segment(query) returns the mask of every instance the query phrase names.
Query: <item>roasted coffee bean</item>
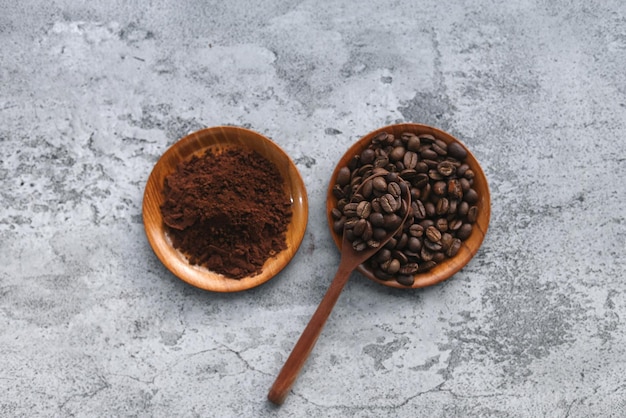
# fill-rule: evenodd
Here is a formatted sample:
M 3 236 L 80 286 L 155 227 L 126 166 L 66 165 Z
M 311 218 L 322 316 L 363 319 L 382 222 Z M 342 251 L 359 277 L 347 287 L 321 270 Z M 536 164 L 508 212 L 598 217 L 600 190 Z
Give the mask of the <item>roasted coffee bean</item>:
M 385 176 L 384 177 L 387 182 L 402 182 L 403 179 L 400 178 L 398 173 L 394 172 L 387 172 Z
M 396 201 L 397 201 L 399 206 L 398 213 L 403 217 L 410 209 L 408 205 L 408 202 L 404 200 L 400 197 L 398 197 Z M 408 224 L 408 219 L 412 217 L 410 212 L 407 217 L 407 222 Z
M 384 215 L 384 222 L 385 220 L 384 226 L 388 231 L 393 230 L 394 230 L 399 227 L 402 223 L 402 218 L 394 213 L 389 213 L 391 214 Z
M 456 233 L 456 237 L 462 240 L 463 240 L 467 239 L 470 235 L 472 230 L 472 225 L 468 223 L 464 223 L 457 231 Z
M 462 226 L 463 222 L 461 219 L 460 219 L 457 218 L 450 221 L 448 221 L 448 230 L 452 231 L 456 231 Z
M 366 220 L 365 228 L 362 233 L 361 238 L 362 239 L 366 241 L 372 240 L 373 236 L 373 228 L 370 222 Z
M 418 272 L 418 267 L 419 269 L 418 263 L 407 263 L 400 268 L 399 272 L 400 274 L 409 275 L 413 275 Z
M 464 176 L 467 170 L 469 170 L 469 165 L 467 164 L 462 164 L 458 167 L 456 172 L 457 176 L 462 177 Z
M 331 215 L 335 220 L 340 219 L 343 215 L 341 211 L 337 208 L 333 208 L 331 211 Z
M 389 163 L 389 159 L 387 155 L 380 155 L 376 157 L 373 163 L 374 167 L 385 168 Z
M 440 218 L 435 221 L 435 226 L 439 231 L 444 232 L 448 230 L 449 226 L 448 227 L 448 222 L 446 218 Z
M 400 177 L 410 183 L 414 182 L 413 181 L 417 176 L 417 171 L 413 169 L 410 169 L 402 168 L 399 173 Z
M 420 173 L 415 176 L 415 177 L 412 183 L 414 187 L 421 188 L 425 186 L 428 185 L 429 179 L 429 177 L 427 173 Z
M 455 173 L 456 169 L 456 167 L 449 161 L 443 161 L 437 165 L 437 170 L 442 176 L 448 177 Z
M 334 222 L 333 225 L 333 230 L 337 233 L 342 233 L 343 231 L 346 219 L 347 218 L 343 217 Z
M 428 227 L 433 226 L 434 226 L 434 221 L 431 219 L 424 219 L 419 222 L 419 225 L 423 228 L 424 232 Z
M 358 252 L 363 251 L 367 248 L 367 243 L 364 241 L 360 239 L 354 239 L 352 242 L 353 249 Z
M 447 150 L 448 146 L 446 142 L 440 139 L 435 139 L 435 140 L 432 145 L 432 149 L 438 154 L 442 156 L 446 156 L 447 154 Z
M 408 134 L 406 141 L 406 147 L 408 150 L 413 152 L 418 151 L 421 143 L 419 137 L 413 134 Z
M 394 197 L 393 196 L 389 194 L 384 194 L 386 195 L 381 196 L 379 200 L 382 211 L 386 213 L 392 213 L 396 211 L 396 202 Z
M 450 179 L 447 184 L 447 190 L 448 196 L 449 196 L 453 199 L 461 200 L 463 198 L 463 194 L 462 183 L 457 179 Z
M 439 163 L 437 160 L 431 159 L 424 159 L 423 161 L 427 166 L 429 169 L 430 170 L 436 170 L 437 167 Z
M 468 191 L 471 187 L 470 181 L 467 178 L 463 177 L 458 180 L 458 181 L 461 187 L 461 189 L 463 193 Z
M 396 249 L 392 251 L 392 257 L 396 259 L 403 265 L 409 262 L 408 257 L 403 251 L 396 248 Z
M 469 169 L 464 173 L 464 177 L 468 179 L 468 180 L 472 180 L 474 177 L 474 172 L 470 169 Z
M 436 214 L 439 215 L 443 215 L 448 213 L 450 201 L 446 198 L 441 198 L 437 201 L 436 208 Z
M 436 181 L 440 181 L 446 178 L 435 169 L 430 169 L 428 173 L 429 178 L 432 180 Z
M 358 155 L 354 155 L 348 162 L 347 166 L 351 172 L 357 169 L 361 163 L 361 157 Z
M 420 259 L 420 255 L 419 252 L 414 252 L 407 248 L 403 250 L 403 252 L 411 262 L 416 261 Z
M 396 249 L 400 250 L 404 249 L 407 245 L 409 238 L 408 234 L 404 233 L 398 239 L 397 245 L 396 243 Z
M 396 277 L 396 281 L 400 284 L 408 287 L 413 285 L 415 280 L 414 275 L 410 274 L 398 274 Z
M 352 177 L 356 177 L 359 176 L 364 179 L 365 179 L 371 176 L 371 173 L 374 168 L 375 167 L 371 164 L 365 164 L 360 167 L 353 172 Z
M 371 206 L 371 202 L 364 200 L 357 205 L 356 212 L 356 216 L 357 216 L 364 219 L 369 217 L 372 211 Z
M 424 187 L 422 187 L 420 194 L 420 200 L 423 200 L 421 201 L 426 202 L 430 197 L 431 192 L 432 190 L 432 186 L 428 182 Z
M 373 184 L 372 180 L 367 180 L 363 185 L 361 189 L 361 193 L 365 199 L 369 199 L 372 194 L 373 190 Z
M 478 214 L 478 207 L 476 206 L 471 206 L 468 211 L 467 217 L 467 221 L 472 224 L 476 222 Z
M 389 155 L 390 160 L 395 162 L 400 161 L 402 161 L 406 152 L 406 149 L 402 146 L 395 146 L 397 147 L 393 148 Z
M 450 245 L 446 251 L 446 255 L 449 257 L 453 257 L 457 254 L 461 247 L 462 243 L 460 239 L 456 238 L 452 240 Z
M 350 202 L 344 206 L 343 211 L 344 215 L 348 217 L 352 216 L 356 216 L 356 212 L 358 205 L 358 203 Z
M 435 138 L 435 137 L 429 134 L 421 134 L 419 135 L 418 135 L 420 139 L 423 142 L 427 144 L 434 142 Z
M 395 249 L 395 248 L 397 241 L 396 239 L 392 237 L 385 245 L 384 248 L 390 249 L 391 250 Z
M 460 202 L 458 206 L 458 212 L 457 212 L 460 217 L 464 217 L 468 214 L 470 205 L 467 202 L 463 201 L 464 202 Z
M 356 225 L 359 221 L 360 219 L 356 217 L 352 216 L 353 217 L 346 217 L 344 228 L 352 230 Z
M 381 241 L 387 236 L 388 232 L 385 228 L 381 227 L 373 227 L 372 238 Z
M 391 182 L 390 184 L 389 182 L 387 189 L 388 193 L 394 197 L 395 198 L 401 197 L 401 193 L 402 191 L 400 185 L 396 182 Z
M 436 209 L 435 205 L 431 202 L 429 201 L 424 205 L 426 213 L 426 215 L 430 218 L 434 217 L 436 214 Z
M 392 259 L 387 266 L 386 271 L 391 274 L 395 274 L 399 271 L 401 266 L 399 260 L 395 259 Z
M 467 156 L 467 151 L 459 144 L 455 142 L 453 142 L 448 144 L 447 149 L 448 156 L 460 161 L 464 160 Z
M 378 251 L 374 257 L 374 258 L 377 262 L 382 264 L 383 263 L 391 259 L 391 251 L 388 249 L 384 248 L 379 251 Z
M 424 219 L 426 216 L 426 211 L 424 205 L 420 200 L 416 200 L 411 203 L 414 217 L 419 220 Z
M 356 175 L 352 177 L 350 181 L 350 185 L 351 187 L 355 187 L 356 186 L 355 190 L 360 186 L 363 180 L 363 177 L 358 175 Z
M 359 193 L 355 193 L 354 195 L 353 193 L 352 202 L 355 203 L 359 203 L 366 199 L 364 197 L 363 195 Z
M 411 151 L 408 151 L 404 154 L 403 159 L 403 163 L 406 169 L 415 169 L 416 166 L 418 161 L 418 156 L 415 152 Z
M 447 251 L 450 246 L 451 245 L 454 238 L 451 234 L 446 232 L 442 234 L 441 241 L 442 249 L 443 251 Z
M 370 216 L 369 214 L 369 219 L 373 226 L 376 227 L 382 227 L 384 224 L 384 216 L 382 213 L 378 212 L 371 212 Z
M 431 261 L 433 257 L 433 253 L 424 246 L 421 250 L 420 252 L 420 256 L 423 261 Z
M 409 227 L 409 235 L 417 238 L 422 237 L 424 233 L 424 229 L 421 225 L 417 224 L 414 224 Z
M 450 200 L 449 201 L 449 205 L 448 214 L 454 216 L 456 215 L 458 207 L 458 202 L 456 199 L 452 199 Z
M 374 160 L 376 155 L 374 150 L 368 148 L 363 151 L 360 155 L 360 163 L 363 165 L 372 164 Z
M 357 237 L 361 237 L 368 223 L 368 221 L 364 219 L 360 219 L 354 224 L 353 228 L 353 232 Z
M 385 143 L 389 135 L 387 132 L 380 132 L 373 138 L 372 142 L 376 144 L 381 143 Z
M 437 152 L 430 148 L 425 148 L 420 151 L 420 154 L 422 158 L 422 160 L 431 160 L 435 162 L 438 157 L 438 156 Z
M 382 207 L 381 207 L 379 198 L 373 198 L 370 202 L 372 207 L 372 211 L 375 212 L 382 212 Z
M 414 168 L 417 173 L 427 173 L 429 169 L 429 165 L 422 161 L 419 161 Z
M 463 198 L 464 200 L 470 204 L 476 203 L 478 200 L 478 195 L 476 191 L 471 188 L 465 192 Z
M 374 239 L 370 239 L 368 240 L 367 241 L 367 246 L 370 248 L 379 248 L 381 244 L 382 243 L 378 240 Z
M 435 182 L 432 187 L 432 192 L 437 196 L 442 196 L 446 194 L 447 187 L 446 182 L 443 181 L 442 182 L 440 178 L 439 181 L 435 181 Z
M 440 251 L 442 248 L 442 244 L 439 242 L 434 242 L 430 240 L 427 239 L 423 241 L 423 246 L 434 253 Z
M 341 187 L 345 186 L 346 185 L 350 182 L 351 177 L 351 173 L 349 168 L 347 167 L 342 167 L 338 172 L 338 174 L 336 180 L 337 184 Z
M 374 272 L 374 276 L 378 279 L 382 281 L 388 281 L 392 279 L 393 277 L 393 275 L 384 271 L 381 269 L 376 269 Z
M 446 257 L 443 251 L 437 251 L 433 253 L 433 256 L 432 261 L 433 261 L 438 264 L 439 263 L 441 263 Z
M 385 192 L 387 189 L 387 181 L 381 176 L 377 176 L 379 177 L 375 177 L 372 181 L 373 190 L 376 191 L 381 192 Z
M 441 237 L 441 233 L 435 226 L 431 226 L 426 229 L 425 236 L 432 242 L 436 242 L 440 241 Z
M 437 263 L 431 260 L 420 264 L 418 269 L 418 273 L 421 273 L 426 272 L 430 270 L 435 267 Z
M 345 193 L 342 187 L 338 184 L 337 184 L 333 186 L 332 192 L 336 199 L 341 199 L 345 197 Z

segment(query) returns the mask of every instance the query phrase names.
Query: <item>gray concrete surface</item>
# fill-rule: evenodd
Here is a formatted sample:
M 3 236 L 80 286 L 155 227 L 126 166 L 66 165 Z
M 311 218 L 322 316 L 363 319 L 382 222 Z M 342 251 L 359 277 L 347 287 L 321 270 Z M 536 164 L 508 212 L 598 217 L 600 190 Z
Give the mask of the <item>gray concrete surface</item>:
M 622 1 L 415 2 L 287 1 L 109 1 L 1 1 L 0 6 L 0 416 L 413 417 L 577 417 L 626 415 L 626 186 L 626 7 Z M 392 291 L 354 273 L 286 404 L 277 409 L 266 401 L 267 391 L 334 274 L 339 259 L 325 222 L 325 189 L 335 162 L 356 139 L 373 129 L 398 121 L 422 122 L 447 130 L 467 143 L 486 169 L 492 192 L 492 224 L 481 251 L 465 269 L 443 284 L 419 291 Z M 175 278 L 158 262 L 144 235 L 141 214 L 143 187 L 155 162 L 168 146 L 191 130 L 222 124 L 245 126 L 270 136 L 293 157 L 305 181 L 310 199 L 309 226 L 301 248 L 291 264 L 276 278 L 257 289 L 237 294 L 216 294 L 195 289 Z

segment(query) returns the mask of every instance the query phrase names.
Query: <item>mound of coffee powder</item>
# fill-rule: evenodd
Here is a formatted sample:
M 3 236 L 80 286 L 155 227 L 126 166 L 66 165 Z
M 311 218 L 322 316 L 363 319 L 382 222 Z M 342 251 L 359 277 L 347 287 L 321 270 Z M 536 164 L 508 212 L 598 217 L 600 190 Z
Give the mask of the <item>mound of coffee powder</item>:
M 176 171 L 165 179 L 164 192 L 164 202 L 161 207 L 161 213 L 174 247 L 186 255 L 191 264 L 203 266 L 216 273 L 220 273 L 229 278 L 238 279 L 260 273 L 266 260 L 286 248 L 285 232 L 291 220 L 291 201 L 284 190 L 284 181 L 275 165 L 256 152 L 237 148 L 230 148 L 220 152 L 207 151 L 202 157 L 195 156 L 179 164 Z

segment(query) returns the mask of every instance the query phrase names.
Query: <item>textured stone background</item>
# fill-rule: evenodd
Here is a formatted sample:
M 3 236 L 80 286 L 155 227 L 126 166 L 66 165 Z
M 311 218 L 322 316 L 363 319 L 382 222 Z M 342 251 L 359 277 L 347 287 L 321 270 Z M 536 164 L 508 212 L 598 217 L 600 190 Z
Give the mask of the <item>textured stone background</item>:
M 626 186 L 626 7 L 621 0 L 598 2 L 574 1 L 461 2 L 421 1 L 370 2 L 332 1 L 76 1 L 0 0 L 0 416 L 165 416 L 282 417 L 465 416 L 574 417 L 626 415 Z M 396 121 L 422 122 L 447 130 L 467 143 L 487 171 L 492 193 L 492 223 L 482 249 L 467 267 L 444 284 L 418 291 L 389 290 L 354 273 L 288 400 L 279 410 L 266 402 L 267 391 L 334 274 L 339 258 L 325 224 L 325 189 L 334 164 L 353 142 L 369 131 Z M 305 181 L 310 199 L 309 227 L 297 257 L 279 276 L 259 288 L 239 294 L 215 294 L 195 289 L 175 278 L 160 264 L 145 239 L 141 215 L 142 191 L 152 167 L 168 146 L 190 131 L 219 124 L 242 125 L 270 136 L 293 157 Z

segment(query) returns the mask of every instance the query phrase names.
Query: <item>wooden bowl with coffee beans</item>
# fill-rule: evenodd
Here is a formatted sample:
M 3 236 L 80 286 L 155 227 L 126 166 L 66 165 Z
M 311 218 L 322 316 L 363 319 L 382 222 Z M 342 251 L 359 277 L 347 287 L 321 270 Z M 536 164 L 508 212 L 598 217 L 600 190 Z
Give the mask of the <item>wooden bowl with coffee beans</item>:
M 383 127 L 367 134 L 358 141 L 343 155 L 331 176 L 327 194 L 327 217 L 332 237 L 340 250 L 344 232 L 355 248 L 374 241 L 389 219 L 384 216 L 384 203 L 392 192 L 380 184 L 359 186 L 376 170 L 381 168 L 396 173 L 411 191 L 411 201 L 408 218 L 403 227 L 385 246 L 357 268 L 363 275 L 383 285 L 398 288 L 420 288 L 436 284 L 451 277 L 465 266 L 477 252 L 486 234 L 490 219 L 490 194 L 486 177 L 478 161 L 463 143 L 448 133 L 430 126 L 412 123 L 404 123 Z M 353 206 L 362 201 L 383 206 L 381 211 L 364 213 L 365 218 L 359 222 L 359 228 L 354 229 Z
M 144 193 L 143 208 L 143 221 L 148 240 L 159 260 L 178 278 L 198 288 L 218 292 L 237 292 L 261 285 L 279 273 L 295 255 L 304 237 L 308 216 L 308 201 L 304 183 L 295 165 L 287 154 L 272 140 L 254 131 L 234 126 L 216 126 L 191 133 L 173 144 L 160 158 L 149 176 Z

